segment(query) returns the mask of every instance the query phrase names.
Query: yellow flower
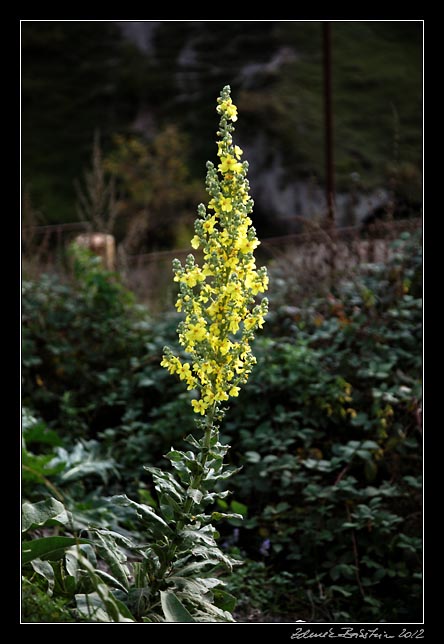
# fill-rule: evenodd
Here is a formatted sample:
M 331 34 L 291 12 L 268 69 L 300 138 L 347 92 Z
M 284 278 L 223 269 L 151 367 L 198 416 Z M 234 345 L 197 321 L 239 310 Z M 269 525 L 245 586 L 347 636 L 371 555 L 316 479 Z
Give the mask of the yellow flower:
M 216 220 L 214 216 L 209 219 L 203 222 L 203 228 L 207 234 L 211 234 L 213 233 L 216 222 Z
M 244 325 L 247 330 L 251 330 L 256 324 L 257 323 L 256 318 L 252 317 L 249 318 L 248 318 L 244 321 Z
M 226 111 L 227 116 L 233 121 L 237 121 L 237 109 L 235 105 L 232 104 L 227 106 Z
M 202 342 L 206 337 L 206 332 L 204 327 L 197 324 L 191 325 L 185 335 L 185 336 L 191 343 L 198 342 Z
M 215 396 L 215 400 L 220 401 L 226 401 L 230 398 L 229 397 L 226 392 L 220 389 L 216 394 Z
M 239 262 L 237 255 L 234 255 L 225 261 L 225 266 L 230 269 L 235 269 Z
M 202 415 L 204 415 L 208 406 L 205 402 L 205 401 L 201 399 L 202 400 L 192 400 L 191 403 L 193 407 L 193 409 L 195 413 L 199 413 Z
M 242 164 L 236 161 L 236 160 L 232 155 L 221 156 L 221 162 L 218 166 L 218 169 L 224 174 L 230 172 L 237 174 L 242 172 Z
M 210 196 L 207 211 L 203 205 L 198 207 L 199 218 L 196 224 L 196 233 L 191 240 L 192 247 L 196 249 L 204 245 L 203 265 L 198 267 L 193 256 L 189 254 L 184 265 L 177 260 L 173 261 L 174 279 L 180 284 L 176 308 L 184 313 L 184 318 L 179 327 L 179 342 L 189 355 L 188 360 L 179 360 L 168 348 L 161 364 L 188 384 L 188 389 L 198 389 L 201 398 L 191 400 L 194 412 L 202 416 L 214 409 L 220 410 L 219 404 L 239 395 L 239 385 L 246 382 L 255 362 L 250 346 L 254 329 L 262 327 L 268 304 L 264 298 L 261 304 L 256 304 L 255 297 L 267 289 L 268 279 L 264 267 L 257 271 L 253 253 L 259 244 L 249 215 L 252 211 L 253 203 L 248 194 L 249 188 L 243 165 L 238 161 L 244 152 L 232 140 L 233 125 L 226 123 L 237 119 L 237 110 L 231 100 L 229 86 L 222 90 L 217 110 L 221 116 L 217 154 L 220 160 L 217 167 L 209 161 L 206 186 Z M 211 209 L 215 212 L 211 217 L 206 213 Z M 222 179 L 216 170 L 222 173 Z
M 181 281 L 189 287 L 192 288 L 199 282 L 205 279 L 202 273 L 200 268 L 196 267 L 189 271 L 183 274 L 178 280 Z
M 234 122 L 237 120 L 237 108 L 232 102 L 230 98 L 221 102 L 217 109 L 218 112 L 224 114 L 231 120 Z
M 228 230 L 223 230 L 218 237 L 218 241 L 224 246 L 227 246 L 230 239 L 229 234 L 227 231 Z
M 190 374 L 190 365 L 187 363 L 183 364 L 182 366 L 182 364 L 178 367 L 177 372 L 181 380 L 185 380 Z
M 211 294 L 211 289 L 207 286 L 208 287 L 204 287 L 201 292 L 201 299 L 204 304 L 207 300 L 208 302 L 208 295 Z M 214 273 L 212 269 L 207 265 L 203 269 L 202 273 L 204 277 L 209 277 L 214 275 Z
M 239 251 L 245 254 L 252 253 L 257 246 L 258 246 L 260 242 L 256 239 L 248 240 L 250 239 L 243 239 L 239 240 Z
M 235 334 L 239 329 L 239 323 L 240 321 L 238 316 L 235 316 L 233 315 L 230 320 L 229 325 L 229 331 Z
M 232 345 L 232 344 L 226 337 L 219 345 L 219 350 L 222 355 L 226 355 L 230 349 Z
M 220 206 L 222 211 L 227 212 L 231 212 L 233 209 L 232 202 L 230 198 L 226 197 L 222 197 L 220 201 Z

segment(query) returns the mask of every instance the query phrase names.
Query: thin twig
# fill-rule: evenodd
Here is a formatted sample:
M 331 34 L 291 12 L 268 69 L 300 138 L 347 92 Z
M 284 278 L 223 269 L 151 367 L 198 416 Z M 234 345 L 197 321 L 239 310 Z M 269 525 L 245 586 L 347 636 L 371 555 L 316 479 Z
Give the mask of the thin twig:
M 357 542 L 354 527 L 351 530 L 351 535 L 353 551 L 355 563 L 355 574 L 357 583 L 362 597 L 365 599 L 366 596 L 361 582 L 359 568 L 359 558 L 358 553 Z M 348 520 L 351 523 L 351 514 L 348 506 L 346 503 L 346 509 Z
M 37 477 L 40 478 L 44 485 L 48 487 L 60 501 L 64 501 L 64 497 L 62 494 L 46 477 L 36 470 L 24 464 L 22 466 L 23 469 L 28 471 L 33 474 Z
M 341 480 L 348 470 L 349 470 L 350 464 L 347 464 L 339 474 L 336 479 L 334 483 L 334 486 L 336 486 Z

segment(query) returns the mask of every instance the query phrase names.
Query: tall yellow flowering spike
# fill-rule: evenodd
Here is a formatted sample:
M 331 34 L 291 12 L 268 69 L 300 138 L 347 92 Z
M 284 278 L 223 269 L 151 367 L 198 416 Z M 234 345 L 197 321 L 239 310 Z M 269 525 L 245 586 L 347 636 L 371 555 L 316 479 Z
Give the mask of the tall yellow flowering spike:
M 266 298 L 256 305 L 256 297 L 267 290 L 268 280 L 266 267 L 256 270 L 254 251 L 259 244 L 250 216 L 254 204 L 249 195 L 249 183 L 247 179 L 248 163 L 240 161 L 243 152 L 237 145 L 233 145 L 232 133 L 234 129 L 232 122 L 237 121 L 237 109 L 230 98 L 230 86 L 225 86 L 218 100 L 217 111 L 220 115 L 218 153 L 220 161 L 216 169 L 212 162 L 207 162 L 206 188 L 211 198 L 207 208 L 201 203 L 198 207 L 198 217 L 195 223 L 195 235 L 190 242 L 194 249 L 202 248 L 204 262 L 202 267 L 198 266 L 193 255 L 189 254 L 183 267 L 178 259 L 173 261 L 174 280 L 178 282 L 180 290 L 176 305 L 177 310 L 185 312 L 185 319 L 178 326 L 179 342 L 189 356 L 187 360 L 180 359 L 166 346 L 161 365 L 187 383 L 188 388 L 199 391 L 200 397 L 191 401 L 194 411 L 204 416 L 210 409 L 214 412 L 221 402 L 239 394 L 239 384 L 245 383 L 256 361 L 251 352 L 250 344 L 257 328 L 262 328 L 269 304 Z

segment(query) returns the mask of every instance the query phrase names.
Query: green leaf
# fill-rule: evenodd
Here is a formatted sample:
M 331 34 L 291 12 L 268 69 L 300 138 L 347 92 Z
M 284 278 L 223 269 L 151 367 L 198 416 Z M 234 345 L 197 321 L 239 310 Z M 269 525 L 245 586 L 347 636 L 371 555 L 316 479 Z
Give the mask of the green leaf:
M 364 599 L 365 602 L 376 608 L 380 608 L 381 604 L 382 603 L 378 600 L 374 598 L 367 595 Z
M 218 588 L 213 590 L 214 600 L 215 605 L 222 610 L 232 613 L 236 605 L 237 600 L 233 595 L 226 591 Z
M 184 539 L 188 539 L 192 542 L 197 543 L 204 543 L 210 546 L 214 546 L 217 533 L 212 526 L 205 526 L 201 528 L 195 528 L 189 524 L 179 533 Z
M 80 614 L 87 617 L 93 621 L 106 622 L 135 622 L 134 618 L 125 604 L 116 598 L 107 585 L 101 583 L 97 583 L 98 579 L 97 574 L 99 571 L 95 570 L 88 560 L 80 555 L 80 559 L 83 566 L 89 573 L 90 577 L 95 579 L 96 592 L 85 595 L 76 595 L 77 608 Z
M 154 510 L 149 506 L 137 503 L 128 498 L 126 495 L 116 495 L 111 497 L 111 501 L 119 505 L 132 507 L 137 513 L 140 518 L 150 524 L 153 524 L 159 528 L 163 535 L 172 535 L 172 530 L 164 520 L 156 514 Z
M 403 477 L 403 480 L 410 486 L 416 489 L 422 489 L 422 477 L 420 476 L 416 477 L 408 475 Z
M 202 448 L 201 447 L 201 444 L 195 439 L 193 435 L 190 434 L 185 437 L 187 438 L 183 439 L 194 447 L 198 449 Z
M 51 537 L 46 537 L 29 541 L 22 542 L 22 564 L 28 563 L 35 559 L 39 558 L 47 560 L 55 561 L 61 558 L 65 553 L 66 549 L 77 544 L 87 543 L 91 543 L 91 541 L 86 539 L 79 539 L 70 537 L 58 536 Z
M 92 475 L 101 477 L 106 484 L 110 470 L 118 473 L 115 467 L 116 463 L 113 459 L 104 459 L 99 456 L 99 446 L 98 442 L 94 440 L 77 442 L 69 452 L 65 449 L 60 447 L 55 450 L 57 454 L 49 464 L 51 466 L 59 464 L 61 462 L 65 464 L 64 470 L 60 477 L 63 482 L 69 482 Z
M 164 472 L 158 468 L 147 466 L 143 466 L 144 469 L 152 474 L 155 484 L 156 489 L 159 491 L 166 491 L 172 494 L 178 501 L 182 501 L 186 494 L 185 490 L 170 472 Z
M 372 455 L 371 452 L 362 449 L 358 449 L 356 452 L 357 456 L 358 456 L 363 459 L 363 460 L 368 461 L 372 459 Z
M 170 583 L 174 585 L 180 592 L 185 591 L 196 597 L 205 596 L 216 587 L 222 584 L 221 580 L 217 578 L 205 577 L 185 577 L 172 575 L 169 578 Z
M 127 587 L 120 582 L 116 578 L 104 571 L 96 568 L 96 574 L 109 586 L 116 588 L 125 592 L 127 592 Z
M 65 525 L 69 522 L 70 518 L 63 504 L 52 497 L 34 504 L 28 502 L 22 503 L 22 532 L 26 532 L 31 529 L 51 525 Z
M 62 463 L 50 467 L 49 463 L 53 461 L 53 454 L 41 454 L 36 456 L 28 452 L 24 449 L 22 453 L 22 477 L 23 481 L 30 481 L 42 483 L 49 487 L 52 485 L 48 482 L 48 477 L 53 476 L 63 471 L 66 466 Z
M 330 570 L 330 574 L 331 578 L 335 581 L 341 576 L 347 579 L 351 579 L 354 575 L 355 567 L 348 564 L 342 563 L 337 565 Z
M 245 457 L 248 463 L 259 463 L 261 460 L 261 456 L 258 452 L 252 451 L 248 451 L 245 453 Z
M 99 555 L 107 562 L 114 577 L 127 589 L 129 588 L 128 573 L 127 567 L 125 566 L 126 556 L 119 547 L 116 540 L 120 535 L 115 536 L 111 531 L 101 531 L 97 530 L 94 534 L 96 535 L 99 541 L 97 548 Z M 128 545 L 132 543 L 122 537 L 123 544 Z
M 77 609 L 81 617 L 93 622 L 97 622 L 106 623 L 112 621 L 109 616 L 105 605 L 99 594 L 94 592 L 95 593 L 83 594 L 79 594 L 75 596 Z
M 160 511 L 163 517 L 169 522 L 173 521 L 180 518 L 183 514 L 182 508 L 180 506 L 170 495 L 163 491 L 159 498 Z
M 136 621 L 127 606 L 123 602 L 116 598 L 110 593 L 110 601 L 114 604 L 118 611 L 118 622 L 134 622 Z
M 360 446 L 361 449 L 374 450 L 378 449 L 379 447 L 378 443 L 374 442 L 376 441 L 369 440 L 365 440 Z
M 174 576 L 176 577 L 180 576 L 185 577 L 189 575 L 198 571 L 202 572 L 202 570 L 210 565 L 217 566 L 219 562 L 216 558 L 212 559 L 208 558 L 202 561 L 197 561 L 190 563 L 186 565 L 182 568 L 174 570 Z
M 154 385 L 155 383 L 156 382 L 152 379 L 147 377 L 143 378 L 141 378 L 138 383 L 138 386 L 142 388 L 146 387 L 150 387 Z
M 162 608 L 167 622 L 196 622 L 192 616 L 172 591 L 160 591 Z
M 215 474 L 217 475 L 210 474 L 206 475 L 204 481 L 208 484 L 209 481 L 212 485 L 216 480 L 225 480 L 238 473 L 242 470 L 242 466 L 238 468 L 234 468 L 230 470 L 226 470 L 226 471 L 220 474 Z
M 71 577 L 78 581 L 80 572 L 79 567 L 79 560 L 78 553 L 75 551 L 78 550 L 74 548 L 67 551 L 65 555 L 65 564 L 66 570 Z
M 181 451 L 172 450 L 166 454 L 164 458 L 168 458 L 171 461 L 181 461 L 184 459 L 184 455 Z
M 215 559 L 224 564 L 231 573 L 233 566 L 243 564 L 238 560 L 236 560 L 224 554 L 217 546 L 213 544 L 212 546 L 206 544 L 202 545 L 198 544 L 191 547 L 192 554 L 196 557 L 201 557 L 206 560 L 211 561 L 209 560 Z
M 371 459 L 366 461 L 364 468 L 366 479 L 369 481 L 373 481 L 376 477 L 378 471 L 378 467 L 376 463 L 372 460 Z
M 217 500 L 219 504 L 219 500 L 223 499 L 233 493 L 229 490 L 224 490 L 226 491 L 209 493 L 204 494 L 203 499 L 204 502 L 213 502 Z M 228 507 L 228 504 L 226 504 L 226 507 Z
M 186 591 L 181 591 L 180 596 L 187 599 L 195 606 L 195 610 L 196 618 L 200 618 L 196 621 L 215 622 L 233 622 L 235 621 L 230 613 L 221 609 L 211 602 L 203 597 L 198 597 Z
M 53 446 L 60 446 L 62 442 L 58 434 L 54 431 L 47 428 L 44 422 L 37 422 L 33 425 L 28 427 L 23 426 L 23 431 L 25 435 L 27 445 L 34 443 L 47 444 Z
M 194 503 L 198 504 L 201 502 L 203 495 L 201 491 L 197 489 L 192 488 L 188 488 L 187 492 L 187 496 L 189 496 L 194 502 Z
M 55 577 L 53 568 L 48 561 L 43 561 L 39 559 L 36 559 L 31 562 L 31 565 L 35 572 L 45 578 L 48 584 L 48 595 L 52 596 L 53 591 L 55 583 Z
M 230 509 L 236 514 L 240 514 L 242 516 L 239 518 L 246 517 L 247 517 L 248 513 L 248 509 L 247 506 L 237 501 L 233 500 L 230 505 Z
M 346 597 L 350 597 L 353 593 L 347 590 L 341 586 L 333 585 L 331 587 L 330 585 L 330 590 L 334 592 L 339 593 L 343 596 Z

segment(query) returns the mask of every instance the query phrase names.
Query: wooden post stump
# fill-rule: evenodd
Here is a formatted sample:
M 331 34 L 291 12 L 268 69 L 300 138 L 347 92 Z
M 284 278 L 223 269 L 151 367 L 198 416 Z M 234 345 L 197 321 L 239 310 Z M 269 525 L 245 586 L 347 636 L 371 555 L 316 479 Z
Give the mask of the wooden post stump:
M 116 254 L 115 239 L 113 235 L 101 233 L 87 233 L 76 236 L 75 243 L 89 249 L 98 256 L 101 257 L 104 267 L 108 270 L 114 271 L 116 267 Z

